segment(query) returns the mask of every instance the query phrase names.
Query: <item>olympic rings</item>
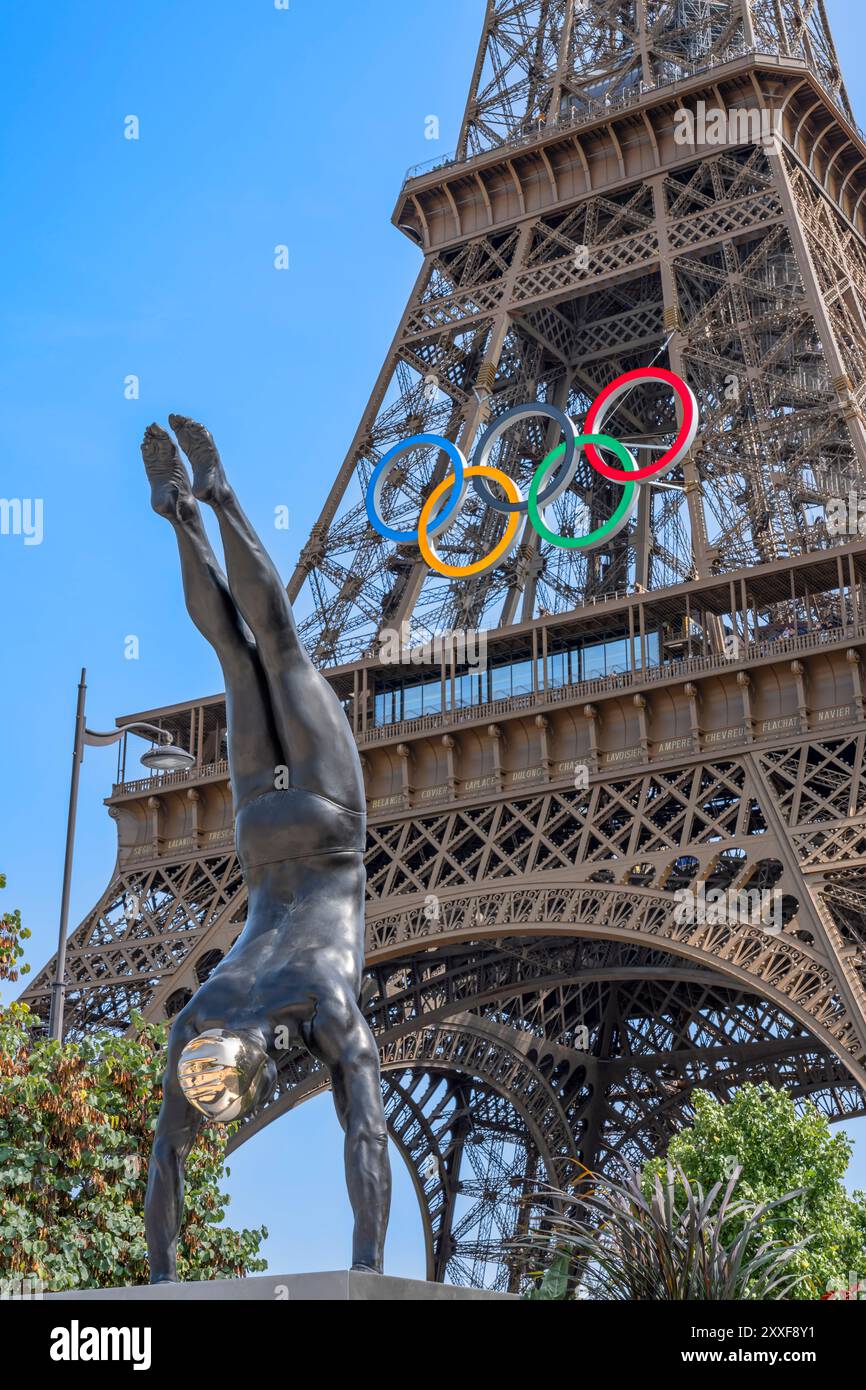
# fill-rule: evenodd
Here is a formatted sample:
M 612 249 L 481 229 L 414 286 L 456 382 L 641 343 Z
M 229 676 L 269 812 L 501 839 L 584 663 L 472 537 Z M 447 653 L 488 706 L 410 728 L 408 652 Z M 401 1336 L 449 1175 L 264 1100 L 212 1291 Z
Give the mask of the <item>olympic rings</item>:
M 561 444 L 547 455 L 537 469 L 531 482 L 527 499 L 528 513 L 533 525 L 542 538 L 560 548 L 591 549 L 606 539 L 612 538 L 628 523 L 637 506 L 639 488 L 636 481 L 624 483 L 622 499 L 608 521 L 582 537 L 562 537 L 548 528 L 541 514 L 544 506 L 539 490 L 547 472 L 565 446 Z M 623 444 L 610 436 L 602 434 L 589 434 L 576 436 L 575 445 L 586 445 L 586 454 L 589 459 L 589 446 L 598 445 L 608 448 L 616 454 L 627 470 L 637 473 L 637 465 L 633 456 Z
M 509 516 L 503 536 L 487 557 L 463 566 L 452 565 L 440 559 L 428 539 L 428 524 L 434 505 L 447 489 L 454 487 L 456 493 L 456 478 L 451 475 L 438 484 L 424 503 L 419 517 L 418 544 L 423 557 L 433 570 L 448 577 L 464 577 L 482 572 L 491 567 L 508 554 L 515 544 L 519 527 L 518 506 L 514 508 Z M 476 465 L 465 469 L 464 477 L 481 476 L 495 480 L 501 484 L 514 505 L 522 502 L 520 489 L 510 476 L 490 465 Z M 433 530 L 442 530 L 440 522 Z
M 577 432 L 574 424 L 567 415 L 556 407 L 545 402 L 535 402 L 510 407 L 487 428 L 480 440 L 473 457 L 473 465 L 480 467 L 486 465 L 493 446 L 504 431 L 521 415 L 541 415 L 549 417 L 559 424 L 564 440 L 565 457 L 560 470 L 550 485 L 538 499 L 539 506 L 544 507 L 558 498 L 568 487 L 576 468 L 574 436 Z M 528 504 L 525 500 L 518 503 L 500 500 L 494 495 L 482 475 L 475 478 L 473 488 L 492 510 L 505 514 L 527 511 Z
M 542 538 L 556 547 L 589 550 L 610 539 L 625 527 L 636 509 L 641 481 L 667 473 L 687 456 L 697 434 L 698 408 L 694 394 L 683 379 L 667 369 L 652 366 L 634 369 L 620 376 L 603 389 L 588 410 L 582 435 L 565 412 L 543 401 L 510 407 L 486 429 L 476 448 L 471 468 L 458 445 L 438 434 L 420 433 L 391 448 L 375 466 L 366 489 L 365 501 L 369 522 L 380 535 L 398 543 L 416 543 L 430 568 L 447 577 L 464 577 L 484 572 L 507 556 L 516 544 L 521 517 L 524 513 Z M 655 381 L 672 388 L 678 402 L 679 426 L 673 443 L 656 461 L 639 468 L 627 446 L 601 430 L 605 419 L 625 394 L 643 381 Z M 382 521 L 380 508 L 389 471 L 401 454 L 420 445 L 435 446 L 447 455 L 455 470 L 435 485 L 422 506 L 417 530 L 399 531 Z M 594 471 L 623 487 L 623 494 L 610 519 L 582 537 L 563 537 L 547 527 L 543 512 L 572 485 L 581 448 Z M 558 423 L 565 439 L 551 450 L 536 468 L 525 500 L 515 481 L 487 462 L 495 443 L 515 419 L 525 415 L 542 415 Z M 462 566 L 449 564 L 439 557 L 432 542 L 453 522 L 463 504 L 470 477 L 474 489 L 490 509 L 508 518 L 503 535 L 487 556 Z M 604 462 L 598 448 L 613 452 L 623 466 L 620 470 Z M 504 490 L 507 500 L 497 497 L 485 480 L 495 481 Z
M 674 373 L 662 368 L 646 367 L 632 370 L 615 379 L 596 398 L 586 415 L 585 428 L 587 432 L 599 431 L 611 407 L 640 380 L 658 380 L 671 386 L 680 402 L 682 413 L 682 422 L 674 443 L 658 460 L 639 469 L 632 476 L 634 481 L 666 473 L 684 458 L 694 442 L 698 424 L 698 410 L 695 396 L 687 384 Z M 603 476 L 615 482 L 626 482 L 626 474 L 607 465 L 600 459 L 594 447 L 590 445 L 586 451 L 587 460 Z
M 395 446 L 385 454 L 376 466 L 369 481 L 365 498 L 368 517 L 376 530 L 386 538 L 398 542 L 419 542 L 419 531 L 398 531 L 389 527 L 381 520 L 380 503 L 388 473 L 399 455 L 414 447 L 424 444 L 436 445 L 448 455 L 454 466 L 454 477 L 456 483 L 451 503 L 445 507 L 429 530 L 430 535 L 438 535 L 449 523 L 460 507 L 464 491 L 463 477 L 467 467 L 465 457 L 456 444 L 441 435 L 424 433 L 415 435 Z

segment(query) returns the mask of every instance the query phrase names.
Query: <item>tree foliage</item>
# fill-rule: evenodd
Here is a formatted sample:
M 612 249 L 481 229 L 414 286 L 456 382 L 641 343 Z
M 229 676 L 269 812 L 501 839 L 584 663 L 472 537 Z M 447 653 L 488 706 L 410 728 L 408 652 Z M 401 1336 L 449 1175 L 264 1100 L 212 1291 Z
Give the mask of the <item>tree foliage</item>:
M 789 1094 L 764 1084 L 743 1086 L 724 1104 L 705 1091 L 694 1093 L 694 1121 L 672 1138 L 666 1159 L 680 1168 L 692 1183 L 699 1182 L 706 1188 L 726 1181 L 735 1165 L 742 1169 L 736 1189 L 738 1197 L 755 1203 L 773 1202 L 792 1190 L 800 1190 L 800 1196 L 766 1217 L 767 1227 L 794 1245 L 809 1236 L 808 1242 L 797 1254 L 791 1268 L 803 1277 L 789 1297 L 818 1299 L 830 1291 L 841 1291 L 866 1278 L 866 1194 L 847 1192 L 843 1181 L 853 1147 L 846 1133 L 832 1134 L 826 1120 L 810 1102 L 798 1110 Z M 655 1159 L 644 1168 L 644 1186 L 665 1173 L 665 1159 Z
M 136 1015 L 133 1030 L 121 1037 L 103 1033 L 60 1044 L 44 1037 L 38 1018 L 21 1002 L 0 1007 L 0 1280 L 39 1279 L 47 1289 L 117 1286 L 148 1282 L 143 1210 L 149 1157 L 159 1109 L 167 1026 L 149 1024 Z M 219 1186 L 229 1171 L 224 1164 L 226 1133 L 221 1127 L 205 1126 L 187 1160 L 184 1220 L 178 1246 L 178 1278 L 192 1280 L 240 1277 L 267 1267 L 257 1254 L 266 1229 L 236 1230 L 222 1225 L 229 1199 Z M 23 940 L 29 935 L 16 912 L 0 916 L 0 980 L 16 981 Z
M 757 1204 L 736 1194 L 738 1170 L 725 1183 L 715 1182 L 706 1193 L 699 1182 L 692 1184 L 682 1170 L 667 1162 L 661 1174 L 650 1178 L 631 1169 L 621 1182 L 597 1173 L 587 1179 L 580 1194 L 550 1188 L 546 1192 L 547 1211 L 524 1243 L 558 1253 L 530 1298 L 568 1299 L 576 1288 L 587 1299 L 614 1301 L 719 1301 L 780 1299 L 790 1295 L 802 1278 L 795 1266 L 800 1247 L 774 1232 L 770 1216 L 796 1200 L 797 1193 L 788 1193 L 776 1201 Z

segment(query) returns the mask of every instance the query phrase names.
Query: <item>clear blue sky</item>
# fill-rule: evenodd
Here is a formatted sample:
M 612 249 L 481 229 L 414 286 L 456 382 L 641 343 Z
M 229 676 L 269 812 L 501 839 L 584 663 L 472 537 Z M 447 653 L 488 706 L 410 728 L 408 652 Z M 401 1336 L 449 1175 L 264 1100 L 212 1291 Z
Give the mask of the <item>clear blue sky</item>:
M 38 547 L 0 536 L 2 618 L 0 870 L 9 876 L 3 906 L 19 906 L 33 932 L 30 960 L 38 968 L 55 948 L 75 690 L 80 666 L 88 666 L 90 726 L 110 728 L 116 716 L 221 689 L 216 659 L 184 614 L 172 533 L 149 512 L 137 445 L 145 424 L 180 410 L 211 426 L 249 511 L 287 575 L 345 452 L 417 272 L 419 253 L 388 222 L 406 166 L 454 148 L 480 29 L 484 1 L 291 0 L 289 12 L 275 10 L 272 0 L 148 0 L 146 6 L 79 0 L 60 6 L 5 0 L 0 18 L 5 83 L 0 101 L 0 228 L 5 268 L 0 323 L 0 496 L 44 498 L 44 541 Z M 271 1268 L 285 1271 L 345 1265 L 350 1225 L 340 1172 L 341 1139 L 327 1096 L 282 1119 L 238 1153 L 232 1163 L 233 1223 L 268 1224 Z M 71 920 L 80 921 L 106 885 L 114 858 L 114 827 L 101 803 L 112 782 L 113 751 L 90 750 L 83 770 Z M 421 1231 L 413 1193 L 398 1160 L 388 1264 L 392 1273 L 423 1273 Z M 850 58 L 866 41 L 866 11 L 832 0 L 829 9 L 856 109 L 866 125 L 866 76 Z M 859 1123 L 858 1176 L 866 1186 L 866 1125 Z M 290 506 L 290 531 L 273 530 L 273 508 Z M 289 246 L 290 271 L 273 269 L 273 247 Z M 440 117 L 440 141 L 425 140 L 425 117 Z M 140 120 L 140 140 L 123 139 L 124 117 Z M 124 379 L 140 377 L 140 400 L 124 399 Z M 139 660 L 123 657 L 128 635 L 139 637 Z

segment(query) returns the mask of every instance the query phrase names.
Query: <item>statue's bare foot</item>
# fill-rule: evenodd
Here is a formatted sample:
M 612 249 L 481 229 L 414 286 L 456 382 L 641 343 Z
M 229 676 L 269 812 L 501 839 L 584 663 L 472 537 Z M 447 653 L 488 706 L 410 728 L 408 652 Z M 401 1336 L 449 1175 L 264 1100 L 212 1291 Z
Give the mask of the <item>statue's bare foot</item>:
M 184 503 L 193 501 L 188 475 L 175 445 L 169 434 L 154 422 L 145 431 L 141 446 L 141 451 L 147 476 L 151 485 L 151 500 L 153 508 L 157 513 L 171 519 L 176 517 Z
M 228 491 L 228 487 L 218 451 L 210 433 L 203 425 L 184 416 L 173 414 L 168 419 L 181 448 L 186 455 L 193 469 L 192 492 L 198 500 L 213 504 L 222 500 Z

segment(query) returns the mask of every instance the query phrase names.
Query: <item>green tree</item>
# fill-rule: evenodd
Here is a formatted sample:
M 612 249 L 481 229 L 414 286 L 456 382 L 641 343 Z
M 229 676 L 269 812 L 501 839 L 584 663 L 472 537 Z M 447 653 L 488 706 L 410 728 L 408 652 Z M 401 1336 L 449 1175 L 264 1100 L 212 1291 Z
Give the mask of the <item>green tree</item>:
M 41 1035 L 38 1018 L 22 1003 L 0 1006 L 0 1280 L 40 1279 L 47 1289 L 102 1287 L 148 1282 L 143 1210 L 149 1156 L 159 1108 L 167 1027 L 134 1019 L 134 1031 L 125 1035 L 97 1034 L 62 1045 Z M 256 1257 L 266 1229 L 237 1230 L 221 1225 L 229 1200 L 219 1185 L 229 1172 L 224 1163 L 227 1134 L 220 1126 L 204 1126 L 187 1162 L 184 1220 L 178 1246 L 178 1273 L 180 1280 L 228 1279 L 264 1269 L 267 1262 Z M 27 932 L 17 911 L 0 916 L 0 980 L 15 982 Z
M 866 1282 L 866 1193 L 848 1193 L 843 1182 L 853 1147 L 846 1133 L 831 1134 L 827 1121 L 810 1102 L 798 1110 L 788 1093 L 765 1084 L 742 1086 L 726 1104 L 703 1092 L 694 1093 L 695 1120 L 671 1139 L 666 1159 L 681 1168 L 691 1182 L 700 1182 L 705 1189 L 727 1180 L 736 1165 L 742 1169 L 737 1186 L 738 1197 L 757 1203 L 773 1201 L 794 1190 L 803 1189 L 800 1196 L 765 1216 L 766 1230 L 793 1245 L 808 1237 L 808 1243 L 797 1254 L 790 1267 L 805 1277 L 789 1297 L 815 1300 L 831 1290 L 847 1291 L 852 1273 L 855 1281 Z M 654 1159 L 644 1169 L 645 1188 L 665 1172 L 665 1159 Z

